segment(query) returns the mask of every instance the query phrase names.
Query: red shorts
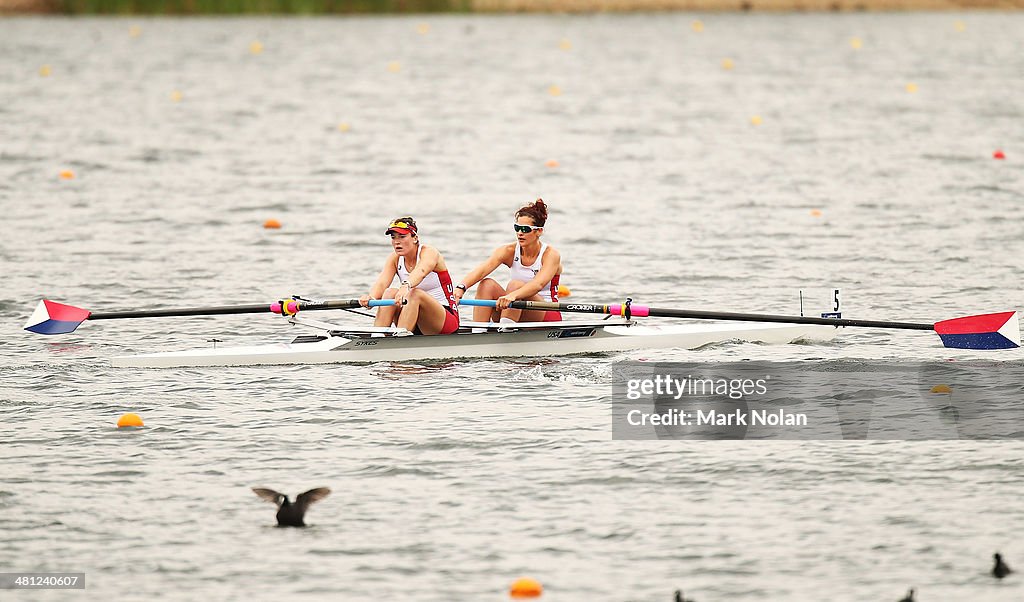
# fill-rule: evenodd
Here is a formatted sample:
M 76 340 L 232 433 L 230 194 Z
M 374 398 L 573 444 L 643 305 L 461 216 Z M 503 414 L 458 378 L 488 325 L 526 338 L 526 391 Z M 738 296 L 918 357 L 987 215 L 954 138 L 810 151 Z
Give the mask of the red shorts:
M 458 330 L 460 325 L 458 311 L 457 309 L 449 307 L 444 307 L 446 313 L 444 325 L 438 334 L 451 334 Z M 418 326 L 414 328 L 413 333 L 417 335 L 423 335 Z
M 460 323 L 458 311 L 456 308 L 449 307 L 445 307 L 446 313 L 445 322 L 439 334 L 451 334 L 458 330 Z

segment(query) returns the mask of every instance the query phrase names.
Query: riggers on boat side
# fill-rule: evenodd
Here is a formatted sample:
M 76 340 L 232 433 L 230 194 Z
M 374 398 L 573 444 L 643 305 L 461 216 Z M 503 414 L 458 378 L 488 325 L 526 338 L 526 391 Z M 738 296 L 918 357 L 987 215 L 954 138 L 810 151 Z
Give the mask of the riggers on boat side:
M 665 348 L 694 349 L 705 345 L 730 341 L 742 341 L 781 344 L 804 340 L 823 341 L 834 337 L 837 329 L 831 326 L 743 323 L 695 324 L 654 327 L 623 320 L 573 321 L 515 324 L 511 330 L 505 325 L 489 325 L 468 323 L 455 334 L 435 336 L 408 336 L 408 331 L 386 328 L 347 329 L 341 326 L 293 317 L 292 322 L 321 329 L 325 334 L 298 337 L 290 343 L 236 347 L 223 347 L 116 357 L 111 360 L 113 366 L 158 368 L 215 366 L 313 364 L 435 360 L 457 358 L 541 357 Z

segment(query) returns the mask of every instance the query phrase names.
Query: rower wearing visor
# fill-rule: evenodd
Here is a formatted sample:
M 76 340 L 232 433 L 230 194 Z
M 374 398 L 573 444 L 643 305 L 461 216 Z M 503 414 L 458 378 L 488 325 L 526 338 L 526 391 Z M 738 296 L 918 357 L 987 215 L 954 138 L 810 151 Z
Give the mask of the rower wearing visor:
M 453 294 L 452 282 L 443 257 L 436 248 L 420 244 L 416 222 L 412 217 L 407 216 L 396 219 L 389 224 L 385 234 L 390 235 L 393 251 L 388 257 L 377 279 L 371 287 L 368 295 L 363 295 L 360 299 L 361 306 L 368 307 L 369 300 L 394 299 L 395 305 L 378 307 L 374 325 L 384 327 L 395 325 L 416 334 L 432 335 L 453 333 L 459 328 L 459 319 Z M 391 287 L 397 277 L 400 283 L 398 287 Z
M 557 291 L 562 268 L 560 253 L 541 239 L 548 214 L 547 207 L 541 198 L 517 210 L 512 228 L 516 236 L 517 242 L 497 247 L 489 258 L 470 271 L 456 287 L 454 293 L 456 302 L 461 299 L 468 289 L 479 283 L 476 292 L 476 299 L 496 300 L 496 307 L 474 307 L 473 320 L 479 322 L 526 322 L 561 321 L 561 314 L 555 311 L 509 309 L 510 302 L 517 300 L 548 301 L 557 302 Z M 500 265 L 508 266 L 512 272 L 507 286 L 503 287 L 495 280 L 488 277 Z

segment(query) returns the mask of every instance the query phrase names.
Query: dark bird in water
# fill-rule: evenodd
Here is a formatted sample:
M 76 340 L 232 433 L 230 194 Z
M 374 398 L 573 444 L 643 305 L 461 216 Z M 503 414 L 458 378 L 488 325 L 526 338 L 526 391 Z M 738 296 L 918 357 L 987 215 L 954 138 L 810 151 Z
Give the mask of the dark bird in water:
M 322 487 L 310 490 L 298 495 L 294 503 L 290 501 L 288 496 L 273 490 L 265 488 L 256 488 L 252 489 L 259 497 L 278 506 L 278 511 L 276 515 L 278 526 L 285 526 L 302 527 L 306 526 L 303 520 L 308 507 L 313 503 L 327 497 L 331 492 L 329 488 Z
M 696 602 L 692 599 L 685 598 L 681 590 L 676 590 L 674 596 L 674 602 Z
M 914 597 L 914 590 L 913 588 L 908 591 L 907 595 L 899 600 L 899 602 L 915 602 Z
M 992 570 L 992 575 L 997 578 L 1001 579 L 1014 571 L 1003 561 L 1001 554 L 995 552 L 994 556 L 995 564 Z

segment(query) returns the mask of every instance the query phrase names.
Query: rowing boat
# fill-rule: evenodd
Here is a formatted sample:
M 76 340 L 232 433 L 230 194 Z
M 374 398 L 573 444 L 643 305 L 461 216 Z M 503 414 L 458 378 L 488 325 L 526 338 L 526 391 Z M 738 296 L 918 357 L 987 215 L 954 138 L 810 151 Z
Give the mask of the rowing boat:
M 498 358 L 543 357 L 669 348 L 693 349 L 712 344 L 735 341 L 781 344 L 803 341 L 825 341 L 835 336 L 836 327 L 826 326 L 780 324 L 708 323 L 667 326 L 645 326 L 630 320 L 569 320 L 558 322 L 521 323 L 515 325 L 466 323 L 454 334 L 434 336 L 409 336 L 407 330 L 394 328 L 348 328 L 338 325 L 295 317 L 290 322 L 320 329 L 322 334 L 300 336 L 287 343 L 247 346 L 210 348 L 113 357 L 112 366 L 157 368 L 217 366 L 356 363 L 386 361 L 416 361 L 464 358 Z
M 627 301 L 620 304 L 594 304 L 529 301 L 512 301 L 511 308 L 605 315 L 606 319 L 502 324 L 464 323 L 456 333 L 434 336 L 414 336 L 403 328 L 351 327 L 309 319 L 299 311 L 355 309 L 363 305 L 359 299 L 315 301 L 295 298 L 268 304 L 95 312 L 47 300 L 41 301 L 24 326 L 26 331 L 48 335 L 69 334 L 87 320 L 266 313 L 270 312 L 287 317 L 291 323 L 315 328 L 319 334 L 300 336 L 287 343 L 140 354 L 112 358 L 114 367 L 170 367 L 347 363 L 493 357 L 541 357 L 670 348 L 691 349 L 722 342 L 741 341 L 779 344 L 800 341 L 822 341 L 832 339 L 840 327 L 884 328 L 935 332 L 945 347 L 960 349 L 1016 349 L 1022 345 L 1017 311 L 968 316 L 927 323 L 843 318 L 836 312 L 813 317 L 648 307 Z M 647 316 L 718 321 L 669 326 L 640 325 L 635 318 Z M 462 299 L 461 305 L 495 307 L 495 301 Z M 392 305 L 394 300 L 370 300 L 369 307 Z

